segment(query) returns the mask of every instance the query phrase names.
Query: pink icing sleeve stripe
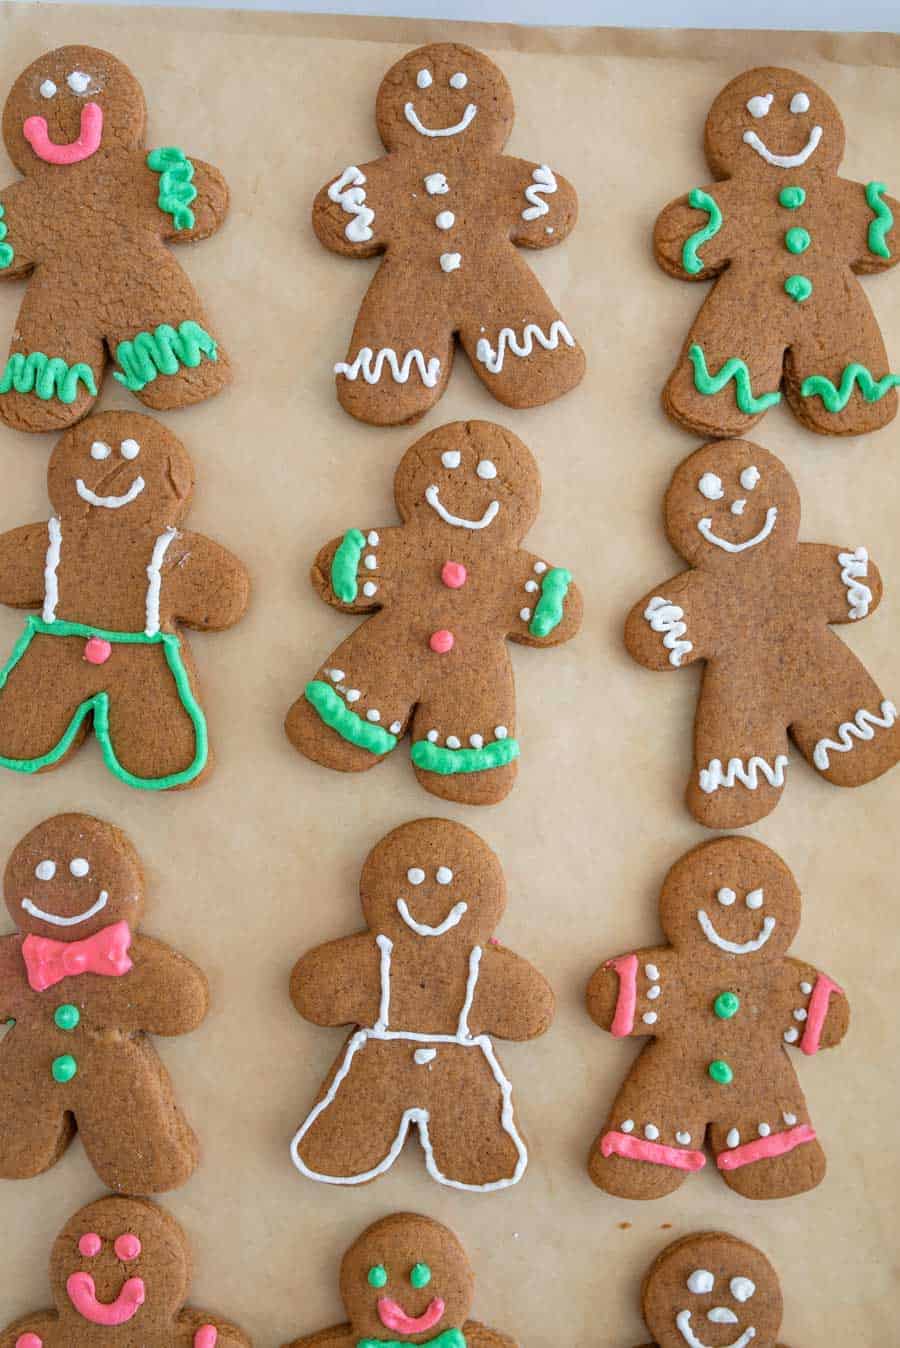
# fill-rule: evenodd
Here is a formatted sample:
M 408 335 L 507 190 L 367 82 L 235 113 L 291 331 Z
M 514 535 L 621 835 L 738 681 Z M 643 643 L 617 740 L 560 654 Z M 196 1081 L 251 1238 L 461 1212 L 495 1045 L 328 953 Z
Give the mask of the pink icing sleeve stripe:
M 807 1124 L 802 1124 L 783 1132 L 773 1133 L 766 1137 L 720 1153 L 717 1158 L 717 1165 L 720 1170 L 732 1171 L 759 1160 L 770 1159 L 789 1153 L 799 1145 L 813 1141 L 817 1136 L 813 1127 Z
M 816 1053 L 820 1046 L 821 1035 L 832 995 L 844 995 L 843 989 L 826 975 L 820 974 L 817 978 L 810 1000 L 805 1028 L 799 1047 L 804 1054 L 811 1055 Z
M 637 999 L 636 979 L 638 962 L 636 954 L 631 954 L 612 959 L 606 962 L 604 967 L 615 969 L 619 979 L 619 988 L 614 1017 L 610 1028 L 612 1036 L 621 1037 L 629 1035 L 633 1029 Z
M 707 1162 L 703 1152 L 671 1147 L 617 1131 L 609 1131 L 601 1140 L 600 1149 L 604 1158 L 614 1154 L 627 1159 L 639 1160 L 680 1170 L 695 1171 L 702 1169 Z
M 43 1340 L 34 1333 L 28 1332 L 16 1338 L 15 1344 L 15 1348 L 43 1348 Z
M 218 1333 L 216 1327 L 210 1324 L 199 1327 L 194 1336 L 193 1343 L 193 1348 L 215 1348 L 218 1341 Z

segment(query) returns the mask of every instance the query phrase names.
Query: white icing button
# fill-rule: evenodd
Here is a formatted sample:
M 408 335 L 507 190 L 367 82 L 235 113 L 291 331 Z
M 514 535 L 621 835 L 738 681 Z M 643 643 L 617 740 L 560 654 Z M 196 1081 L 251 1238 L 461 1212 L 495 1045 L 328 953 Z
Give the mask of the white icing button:
M 457 749 L 461 747 L 461 742 L 458 737 L 454 735 L 447 736 L 446 742 L 447 746 L 452 749 Z
M 644 1135 L 647 1140 L 654 1141 L 659 1138 L 659 1128 L 652 1124 L 647 1124 L 644 1129 Z
M 660 984 L 654 984 L 649 987 L 646 994 L 649 999 L 653 1000 L 659 997 L 662 990 Z
M 377 547 L 380 541 L 379 535 L 375 530 L 368 532 L 367 539 L 368 544 L 372 547 Z
M 468 76 L 463 72 L 456 72 L 449 78 L 449 83 L 452 88 L 459 90 L 465 88 L 468 82 Z
M 366 597 L 372 597 L 377 592 L 378 588 L 377 584 L 371 581 L 366 581 L 363 587 L 363 592 Z
M 416 81 L 418 88 L 423 89 L 430 87 L 433 81 L 431 73 L 426 69 L 420 69 L 417 74 Z
M 395 735 L 399 734 L 402 728 L 402 723 L 399 721 L 395 721 L 391 723 L 389 728 L 391 733 Z
M 435 219 L 435 223 L 438 228 L 442 230 L 449 230 L 455 224 L 455 216 L 453 212 L 446 210 L 438 213 Z
M 44 881 L 49 881 L 56 875 L 56 863 L 51 859 L 46 859 L 39 862 L 35 869 L 35 875 L 37 879 Z
M 547 570 L 547 564 L 541 561 L 537 561 L 534 565 L 533 569 L 536 574 L 541 574 Z
M 130 437 L 121 442 L 120 447 L 120 452 L 123 458 L 127 460 L 132 460 L 136 458 L 140 451 L 140 446 L 138 442 Z
M 658 1017 L 656 1012 L 646 1012 L 642 1017 L 643 1022 L 648 1025 L 656 1024 Z
M 633 1120 L 629 1118 L 622 1122 L 620 1126 L 620 1131 L 627 1133 L 631 1133 L 633 1130 L 635 1125 Z
M 461 254 L 457 252 L 451 253 L 442 253 L 439 260 L 441 269 L 447 274 L 459 268 L 461 264 Z
M 715 1280 L 713 1274 L 707 1270 L 700 1269 L 693 1271 L 687 1280 L 687 1286 L 689 1291 L 696 1295 L 704 1295 L 710 1293 L 713 1289 Z
M 799 1032 L 795 1027 L 791 1027 L 785 1031 L 783 1037 L 786 1042 L 791 1043 L 796 1042 L 799 1037 Z
M 807 1011 L 802 1008 L 798 1008 L 793 1011 L 793 1018 L 799 1022 L 804 1022 L 807 1018 Z
M 655 964 L 649 963 L 645 965 L 645 972 L 648 979 L 653 982 L 658 981 L 659 977 L 659 972 L 658 968 Z
M 371 722 L 379 722 L 381 718 L 381 714 L 379 710 L 375 709 L 369 709 L 366 713 L 367 720 Z
M 730 906 L 736 901 L 736 894 L 734 890 L 728 887 L 723 887 L 718 890 L 717 894 L 717 898 L 720 904 L 724 906 Z
M 726 1145 L 731 1149 L 737 1148 L 740 1143 L 740 1132 L 735 1128 L 731 1128 L 726 1137 Z
M 348 702 L 352 703 L 357 701 L 361 696 L 360 690 L 356 689 L 348 689 L 346 696 Z
M 676 1141 L 681 1145 L 686 1146 L 690 1144 L 691 1140 L 691 1136 L 689 1132 L 678 1131 L 676 1134 Z
M 539 588 L 538 584 L 536 581 L 529 579 L 525 584 L 525 590 L 530 593 L 536 592 Z
M 344 671 L 333 667 L 329 672 L 329 677 L 336 683 L 343 681 L 345 677 Z
M 484 743 L 482 735 L 476 733 L 469 736 L 469 743 L 471 747 L 478 749 L 482 748 Z
M 52 98 L 57 93 L 57 86 L 52 80 L 46 79 L 40 86 L 40 94 L 46 99 Z
M 426 738 L 429 742 L 434 743 L 438 740 L 439 736 L 437 729 L 432 729 L 427 732 Z
M 92 443 L 90 452 L 92 458 L 99 461 L 108 458 L 111 452 L 110 446 L 104 442 L 100 441 L 96 441 Z
M 731 513 L 738 516 L 742 515 L 746 506 L 746 499 L 740 498 L 733 501 L 730 508 Z
M 453 878 L 453 870 L 446 866 L 441 866 L 437 869 L 435 877 L 438 883 L 442 885 L 446 885 L 451 883 Z
M 364 564 L 367 569 L 372 570 L 377 569 L 377 555 L 369 553 L 364 557 Z
M 529 607 L 525 607 L 520 610 L 519 615 L 520 619 L 524 622 L 528 622 L 531 617 L 531 611 Z
M 437 172 L 427 175 L 424 179 L 424 183 L 426 190 L 429 195 L 439 195 L 449 193 L 449 187 L 446 176 L 442 173 Z
M 491 480 L 495 479 L 497 475 L 497 471 L 496 467 L 492 461 L 486 459 L 480 461 L 477 466 L 476 471 L 479 478 L 483 480 Z
M 459 466 L 461 459 L 461 453 L 457 450 L 449 450 L 443 452 L 441 456 L 442 463 L 445 468 L 454 469 Z
M 407 874 L 407 878 L 410 883 L 417 886 L 425 881 L 425 873 L 423 869 L 419 867 L 413 867 L 408 869 Z
M 505 739 L 508 735 L 508 728 L 503 725 L 499 725 L 494 728 L 494 734 L 496 739 L 499 740 Z
M 769 1136 L 771 1132 L 770 1126 L 766 1123 L 760 1123 L 758 1126 L 758 1133 L 760 1137 L 765 1138 Z
M 812 991 L 812 985 L 806 981 L 802 981 L 799 986 L 800 991 L 805 995 L 810 995 Z
M 72 91 L 78 94 L 83 94 L 89 87 L 91 80 L 89 75 L 84 72 L 76 70 L 70 73 L 67 77 L 67 84 Z
M 437 1055 L 437 1050 L 433 1048 L 419 1048 L 414 1051 L 413 1057 L 416 1065 L 425 1065 L 430 1063 Z
M 87 859 L 79 857 L 72 860 L 69 865 L 70 873 L 77 878 L 82 878 L 88 874 L 90 868 Z

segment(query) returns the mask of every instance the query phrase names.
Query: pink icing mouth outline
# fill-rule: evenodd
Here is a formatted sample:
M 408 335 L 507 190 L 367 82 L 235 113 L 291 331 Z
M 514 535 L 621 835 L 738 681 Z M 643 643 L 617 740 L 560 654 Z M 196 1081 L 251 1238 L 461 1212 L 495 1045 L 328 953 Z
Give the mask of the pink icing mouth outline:
M 445 1301 L 438 1297 L 432 1299 L 423 1313 L 417 1317 L 409 1317 L 400 1305 L 392 1299 L 382 1297 L 377 1300 L 377 1311 L 382 1324 L 389 1330 L 406 1335 L 426 1332 L 436 1325 L 444 1315 Z
M 97 151 L 101 143 L 103 124 L 103 110 L 96 102 L 88 102 L 81 110 L 80 134 L 76 140 L 65 144 L 56 144 L 50 140 L 46 118 L 38 115 L 28 117 L 23 124 L 23 134 L 38 157 L 48 163 L 60 166 L 70 165 L 85 160 Z
M 80 1316 L 91 1323 L 106 1327 L 119 1326 L 131 1320 L 145 1301 L 145 1285 L 142 1277 L 127 1278 L 114 1302 L 106 1303 L 98 1301 L 93 1277 L 85 1272 L 75 1272 L 68 1277 L 66 1288 L 70 1301 Z

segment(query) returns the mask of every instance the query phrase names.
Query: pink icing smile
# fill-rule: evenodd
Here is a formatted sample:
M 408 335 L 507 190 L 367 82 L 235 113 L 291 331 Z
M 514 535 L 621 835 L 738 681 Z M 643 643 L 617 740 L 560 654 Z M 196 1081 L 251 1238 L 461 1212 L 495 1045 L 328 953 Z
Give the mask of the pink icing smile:
M 130 1321 L 145 1301 L 145 1287 L 143 1279 L 137 1277 L 129 1278 L 123 1285 L 116 1299 L 108 1304 L 97 1300 L 94 1279 L 89 1273 L 75 1272 L 69 1276 L 66 1285 L 69 1298 L 76 1311 L 90 1323 L 106 1327 L 118 1326 Z
M 103 126 L 103 111 L 97 103 L 89 102 L 81 110 L 80 134 L 76 140 L 65 144 L 56 144 L 50 140 L 46 118 L 36 115 L 27 118 L 22 126 L 24 136 L 40 159 L 53 165 L 64 166 L 80 162 L 94 154 L 100 146 Z
M 419 1317 L 409 1317 L 397 1302 L 389 1298 L 379 1298 L 377 1304 L 378 1315 L 385 1327 L 394 1332 L 409 1335 L 426 1332 L 435 1326 L 443 1316 L 445 1307 L 443 1299 L 435 1297 L 430 1302 L 424 1312 Z

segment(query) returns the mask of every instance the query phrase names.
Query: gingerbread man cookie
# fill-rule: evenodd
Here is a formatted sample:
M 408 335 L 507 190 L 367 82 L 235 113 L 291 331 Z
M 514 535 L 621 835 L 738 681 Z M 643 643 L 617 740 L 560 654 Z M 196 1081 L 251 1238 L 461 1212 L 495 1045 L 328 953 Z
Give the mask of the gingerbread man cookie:
M 643 1280 L 642 1309 L 647 1328 L 655 1337 L 650 1348 L 752 1348 L 784 1348 L 775 1342 L 782 1322 L 783 1303 L 778 1277 L 768 1259 L 757 1248 L 724 1232 L 711 1232 L 687 1236 L 668 1246 L 656 1259 Z
M 529 1159 L 512 1104 L 512 1088 L 497 1058 L 490 1035 L 524 1041 L 544 1033 L 552 1019 L 555 999 L 545 979 L 530 963 L 499 944 L 493 935 L 507 902 L 500 861 L 474 832 L 451 821 L 424 818 L 397 828 L 375 846 L 364 863 L 359 893 L 367 929 L 315 948 L 298 960 L 291 979 L 291 996 L 298 1013 L 316 1025 L 354 1026 L 310 1112 L 292 1139 L 291 1152 L 296 1167 L 307 1177 L 336 1185 L 357 1185 L 377 1178 L 393 1165 L 411 1129 L 417 1129 L 429 1175 L 440 1183 L 461 1190 L 494 1191 L 517 1183 Z
M 425 46 L 406 55 L 387 72 L 376 97 L 376 123 L 388 156 L 358 166 L 353 163 L 320 191 L 313 206 L 313 226 L 323 246 L 345 256 L 385 255 L 360 308 L 345 360 L 334 365 L 339 402 L 353 416 L 376 425 L 414 422 L 438 401 L 449 378 L 457 338 L 487 390 L 507 406 L 530 407 L 555 399 L 581 381 L 585 365 L 583 352 L 516 246 L 541 249 L 563 242 L 577 222 L 577 197 L 570 183 L 548 166 L 503 155 L 514 117 L 512 94 L 503 73 L 484 54 L 465 46 L 447 43 Z
M 800 926 L 801 898 L 795 880 L 778 855 L 750 838 L 728 837 L 699 845 L 677 861 L 663 881 L 659 919 L 669 943 L 607 960 L 592 974 L 587 993 L 588 1014 L 612 1035 L 650 1037 L 619 1092 L 588 1162 L 593 1183 L 619 1198 L 659 1199 L 679 1187 L 688 1173 L 703 1169 L 706 1133 L 725 1183 L 748 1199 L 788 1197 L 816 1186 L 824 1176 L 826 1162 L 786 1049 L 795 1045 L 807 1056 L 840 1043 L 849 1027 L 849 1009 L 843 991 L 830 977 L 786 953 Z
M 420 785 L 437 796 L 467 804 L 491 804 L 503 799 L 513 785 L 520 748 L 516 735 L 514 679 L 505 641 L 538 647 L 557 645 L 572 638 L 581 626 L 582 601 L 568 569 L 553 567 L 520 546 L 539 509 L 540 479 L 535 460 L 522 442 L 498 425 L 476 421 L 449 424 L 424 436 L 405 453 L 394 478 L 394 495 L 404 525 L 365 530 L 354 528 L 321 549 L 312 572 L 313 584 L 323 601 L 347 613 L 375 615 L 334 650 L 287 714 L 286 733 L 297 749 L 316 762 L 341 771 L 364 771 L 384 759 L 408 730 L 412 738 L 411 756 Z
M 197 241 L 214 233 L 225 220 L 229 191 L 219 171 L 173 147 L 145 151 L 146 108 L 142 89 L 131 71 L 109 53 L 78 44 L 43 54 L 17 78 L 4 107 L 2 129 L 7 152 L 23 178 L 0 192 L 0 276 L 30 279 L 16 323 L 9 359 L 0 373 L 0 419 L 22 431 L 57 431 L 84 417 L 97 397 L 108 352 L 117 366 L 113 376 L 149 407 L 167 411 L 210 397 L 230 381 L 229 360 L 213 335 L 195 290 L 165 244 Z
M 456 1236 L 448 1228 L 425 1216 L 399 1212 L 372 1224 L 360 1235 L 342 1258 L 339 1290 L 350 1321 L 296 1340 L 284 1348 L 398 1348 L 402 1345 L 427 1345 L 434 1348 L 515 1348 L 515 1340 L 468 1318 L 474 1295 L 474 1275 L 466 1253 Z
M 206 1312 L 184 1306 L 192 1275 L 191 1253 L 183 1230 L 169 1214 L 149 1200 L 116 1196 L 101 1199 L 76 1211 L 56 1238 L 50 1259 L 50 1280 L 56 1309 L 26 1315 L 0 1333 L 0 1348 L 251 1348 L 251 1340 L 234 1325 Z
M 899 203 L 886 195 L 884 182 L 857 183 L 837 176 L 846 138 L 840 114 L 826 93 L 806 77 L 791 70 L 766 67 L 747 71 L 730 82 L 712 103 L 705 129 L 705 154 L 717 181 L 670 203 L 657 220 L 653 244 L 658 263 L 672 276 L 715 283 L 697 317 L 662 396 L 665 409 L 676 421 L 700 435 L 733 436 L 745 433 L 783 395 L 806 428 L 823 434 L 854 435 L 878 429 L 896 416 L 899 374 L 891 372 L 881 333 L 856 273 L 880 272 L 900 262 Z
M 129 786 L 158 791 L 197 782 L 209 764 L 207 722 L 199 701 L 194 663 L 177 624 L 217 631 L 237 623 L 248 603 L 249 581 L 242 563 L 215 541 L 180 527 L 191 501 L 194 468 L 182 444 L 161 424 L 143 415 L 107 411 L 68 431 L 55 446 L 48 468 L 48 490 L 54 513 L 47 523 L 25 525 L 0 536 L 0 602 L 19 608 L 37 608 L 0 673 L 0 766 L 29 775 L 58 765 L 81 741 L 91 720 L 108 769 Z
M 828 626 L 861 621 L 877 608 L 883 591 L 880 576 L 865 547 L 799 543 L 800 505 L 797 489 L 785 466 L 773 455 L 746 440 L 709 443 L 681 463 L 674 475 L 665 500 L 666 531 L 671 543 L 692 568 L 656 586 L 630 611 L 625 630 L 626 647 L 638 662 L 655 671 L 670 671 L 700 660 L 707 661 L 694 727 L 694 771 L 687 790 L 687 803 L 696 820 L 712 828 L 743 827 L 763 817 L 776 807 L 786 780 L 788 732 L 802 755 L 832 784 L 851 787 L 867 783 L 891 768 L 900 757 L 900 726 L 894 704 L 884 697 L 860 661 Z
M 62 1156 L 77 1129 L 93 1166 L 109 1189 L 147 1193 L 172 1189 L 186 1182 L 198 1162 L 198 1142 L 176 1104 L 170 1081 L 147 1035 L 175 1036 L 194 1030 L 206 1014 L 209 993 L 205 976 L 192 962 L 156 939 L 137 934 L 144 908 L 144 880 L 140 861 L 129 839 L 119 829 L 85 814 L 63 814 L 42 822 L 18 843 L 5 869 L 4 896 L 17 933 L 0 939 L 0 1021 L 15 1021 L 0 1043 L 0 1178 L 27 1178 L 46 1171 Z

